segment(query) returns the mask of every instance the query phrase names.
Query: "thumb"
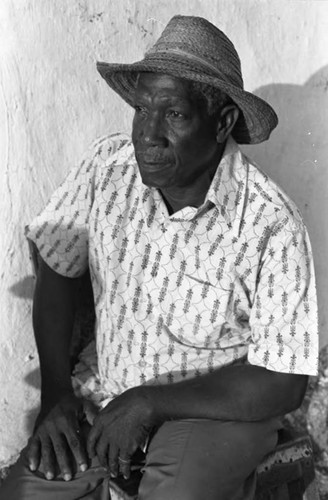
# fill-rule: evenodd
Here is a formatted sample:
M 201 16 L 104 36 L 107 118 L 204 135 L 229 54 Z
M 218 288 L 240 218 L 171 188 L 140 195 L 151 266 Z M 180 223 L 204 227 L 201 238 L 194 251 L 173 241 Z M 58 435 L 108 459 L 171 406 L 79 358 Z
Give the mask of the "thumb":
M 95 419 L 99 412 L 99 410 L 95 404 L 93 402 L 89 401 L 84 401 L 84 413 L 89 424 L 92 425 L 93 425 Z

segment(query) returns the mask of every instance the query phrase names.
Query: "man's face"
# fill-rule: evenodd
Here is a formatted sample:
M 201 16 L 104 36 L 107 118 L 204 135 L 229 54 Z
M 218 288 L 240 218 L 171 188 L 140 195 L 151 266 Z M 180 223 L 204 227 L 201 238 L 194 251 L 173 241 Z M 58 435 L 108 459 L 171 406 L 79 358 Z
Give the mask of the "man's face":
M 185 187 L 196 183 L 198 178 L 207 170 L 213 170 L 217 165 L 218 152 L 219 146 L 216 141 L 216 126 L 217 122 L 214 117 L 209 115 L 204 102 L 191 99 L 188 82 L 165 75 L 150 73 L 141 73 L 139 79 L 135 95 L 135 114 L 133 122 L 132 138 L 136 157 L 143 183 L 147 185 L 163 189 L 174 187 Z

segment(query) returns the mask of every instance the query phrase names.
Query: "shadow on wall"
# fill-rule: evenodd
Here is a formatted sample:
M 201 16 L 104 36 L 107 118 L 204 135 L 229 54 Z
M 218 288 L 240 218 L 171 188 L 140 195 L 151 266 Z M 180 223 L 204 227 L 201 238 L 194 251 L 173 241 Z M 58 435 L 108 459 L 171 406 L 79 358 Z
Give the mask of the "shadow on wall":
M 261 87 L 253 93 L 268 101 L 275 109 L 279 118 L 279 124 L 268 141 L 256 146 L 247 146 L 242 148 L 254 158 L 267 173 L 282 186 L 285 191 L 293 198 L 301 210 L 308 223 L 314 221 L 314 226 L 324 219 L 324 214 L 317 211 L 327 198 L 327 188 L 322 181 L 327 178 L 327 153 L 325 149 L 328 145 L 328 64 L 314 74 L 303 86 L 287 84 L 274 84 Z
M 326 214 L 328 207 L 327 155 L 328 139 L 328 66 L 325 66 L 313 75 L 304 85 L 278 84 L 267 85 L 258 89 L 253 93 L 266 100 L 273 106 L 279 117 L 279 124 L 269 141 L 257 146 L 246 146 L 242 149 L 259 164 L 274 180 L 278 182 L 297 204 L 303 215 L 309 229 L 316 260 L 317 280 L 318 284 L 319 306 L 321 313 L 320 323 L 324 333 L 327 321 L 325 308 L 320 306 L 328 294 L 328 289 L 324 279 L 325 273 L 325 261 L 328 250 L 328 231 Z M 16 297 L 32 299 L 34 284 L 34 277 L 27 276 L 9 289 Z M 40 377 L 37 369 L 26 375 L 25 382 L 34 387 L 40 387 Z M 26 419 L 27 432 L 31 432 L 38 409 L 32 409 Z M 322 343 L 328 343 L 327 336 Z
M 28 275 L 10 287 L 9 291 L 14 295 L 19 298 L 28 299 L 33 299 L 34 290 L 35 282 L 35 277 L 32 275 Z M 26 248 L 27 250 L 27 245 Z
M 40 410 L 39 406 L 32 408 L 27 412 L 26 412 L 24 424 L 25 428 L 26 435 L 29 436 L 32 434 L 35 422 Z M 40 372 L 38 368 L 33 370 L 26 375 L 24 379 L 25 383 L 37 389 L 40 389 L 41 383 Z
M 259 164 L 268 175 L 276 181 L 295 202 L 300 210 L 308 227 L 313 249 L 316 269 L 319 310 L 319 321 L 321 336 L 321 345 L 328 343 L 326 303 L 328 299 L 328 286 L 325 278 L 326 272 L 326 256 L 328 252 L 328 159 L 328 66 L 324 66 L 308 79 L 304 85 L 280 84 L 267 85 L 256 90 L 255 94 L 269 102 L 278 114 L 279 124 L 269 140 L 259 145 L 242 147 L 244 151 Z
M 35 278 L 34 275 L 28 275 L 13 285 L 9 289 L 12 294 L 21 299 L 28 299 L 32 300 L 33 298 L 35 282 Z M 31 435 L 33 431 L 34 424 L 37 416 L 39 412 L 39 407 L 35 407 L 30 409 L 25 416 L 25 427 L 26 435 Z M 39 368 L 34 369 L 25 376 L 24 382 L 33 387 L 39 389 L 41 384 L 40 373 Z M 28 247 L 26 244 L 26 250 Z

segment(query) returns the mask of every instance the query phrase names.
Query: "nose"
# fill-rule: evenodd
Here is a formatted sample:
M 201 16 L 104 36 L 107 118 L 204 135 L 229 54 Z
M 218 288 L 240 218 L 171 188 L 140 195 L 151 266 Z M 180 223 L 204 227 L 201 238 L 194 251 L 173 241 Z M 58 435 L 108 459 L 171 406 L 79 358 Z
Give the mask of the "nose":
M 149 115 L 145 120 L 143 127 L 143 138 L 145 143 L 150 146 L 165 146 L 166 144 L 165 130 L 160 116 L 156 115 Z

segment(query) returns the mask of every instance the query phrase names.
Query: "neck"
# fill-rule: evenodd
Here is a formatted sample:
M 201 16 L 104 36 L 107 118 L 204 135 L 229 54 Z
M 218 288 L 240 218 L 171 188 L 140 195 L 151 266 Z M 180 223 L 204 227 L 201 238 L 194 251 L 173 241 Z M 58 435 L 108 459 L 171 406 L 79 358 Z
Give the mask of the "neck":
M 214 164 L 209 168 L 191 184 L 183 187 L 177 186 L 173 186 L 169 188 L 165 188 L 160 190 L 167 207 L 169 214 L 171 215 L 188 206 L 196 207 L 197 208 L 203 204 L 208 191 L 222 156 L 222 151 Z
M 181 190 L 177 187 L 170 189 L 164 189 L 160 191 L 167 207 L 169 214 L 171 215 L 188 206 L 195 207 L 197 208 L 202 205 L 205 199 L 210 183 L 210 181 L 207 186 L 202 189 L 198 185 L 196 190 L 191 187 L 185 187 Z

